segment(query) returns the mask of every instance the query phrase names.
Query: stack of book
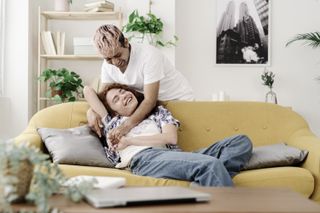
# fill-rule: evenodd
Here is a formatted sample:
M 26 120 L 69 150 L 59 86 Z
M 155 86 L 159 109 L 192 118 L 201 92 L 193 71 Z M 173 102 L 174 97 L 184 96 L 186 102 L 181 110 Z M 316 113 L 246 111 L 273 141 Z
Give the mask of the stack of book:
M 74 37 L 73 39 L 74 55 L 98 55 L 96 47 L 94 46 L 93 39 L 92 37 Z
M 41 38 L 45 53 L 45 54 L 50 55 L 64 55 L 65 43 L 65 32 L 56 32 L 46 31 L 42 31 L 41 34 Z
M 90 12 L 110 12 L 114 11 L 114 3 L 107 1 L 98 1 L 96 2 L 86 3 L 85 6 L 85 11 Z

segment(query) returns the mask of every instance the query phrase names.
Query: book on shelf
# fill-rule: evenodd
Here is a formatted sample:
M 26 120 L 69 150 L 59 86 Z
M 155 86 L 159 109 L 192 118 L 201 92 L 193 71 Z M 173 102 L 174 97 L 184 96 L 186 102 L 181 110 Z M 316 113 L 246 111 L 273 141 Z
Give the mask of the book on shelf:
M 40 34 L 42 43 L 43 45 L 43 47 L 45 54 L 50 55 L 50 53 L 49 46 L 47 41 L 45 32 L 43 30 Z
M 44 31 L 40 33 L 41 35 L 42 42 L 44 49 L 45 53 L 48 55 L 54 55 L 58 54 L 56 52 L 56 48 L 55 46 L 53 37 L 52 32 L 48 31 Z
M 40 34 L 45 54 L 50 55 L 62 55 L 64 54 L 65 38 L 65 32 L 56 32 L 46 31 L 42 31 Z
M 95 7 L 95 8 L 86 9 L 87 12 L 113 12 L 114 10 L 110 8 L 99 7 Z
M 107 1 L 95 1 L 97 2 L 86 3 L 84 6 L 88 9 L 94 8 L 96 7 L 100 7 L 114 9 L 114 3 Z

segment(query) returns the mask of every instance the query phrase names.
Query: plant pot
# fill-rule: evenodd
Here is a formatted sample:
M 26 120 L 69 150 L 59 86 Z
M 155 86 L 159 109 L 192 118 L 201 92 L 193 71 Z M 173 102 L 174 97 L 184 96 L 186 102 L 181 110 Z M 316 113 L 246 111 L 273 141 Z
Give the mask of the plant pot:
M 33 166 L 30 161 L 26 160 L 20 162 L 19 168 L 17 172 L 11 171 L 11 168 L 8 168 L 7 175 L 10 176 L 15 176 L 17 179 L 17 181 L 11 185 L 15 190 L 16 191 L 8 190 L 4 189 L 5 193 L 5 197 L 12 203 L 24 202 L 25 198 L 29 191 L 30 186 L 33 175 Z M 9 197 L 13 195 L 17 195 L 17 197 L 13 199 L 9 199 L 11 198 Z M 8 185 L 4 188 L 9 187 Z
M 65 12 L 70 11 L 70 7 L 69 0 L 54 0 L 54 10 L 57 11 Z
M 55 88 L 51 88 L 51 97 L 55 97 L 53 96 L 58 95 L 61 97 L 63 93 L 63 91 L 61 90 L 56 90 Z

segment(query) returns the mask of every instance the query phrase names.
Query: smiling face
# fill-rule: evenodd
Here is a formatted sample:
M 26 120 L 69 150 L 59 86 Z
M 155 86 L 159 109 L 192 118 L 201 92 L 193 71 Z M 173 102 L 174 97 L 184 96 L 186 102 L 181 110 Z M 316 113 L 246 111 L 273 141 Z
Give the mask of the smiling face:
M 130 50 L 129 47 L 122 47 L 122 46 L 118 44 L 113 47 L 108 48 L 107 50 L 102 53 L 102 55 L 108 63 L 113 65 L 117 67 L 123 72 L 125 71 L 128 65 L 129 61 Z
M 121 88 L 113 88 L 106 93 L 106 101 L 110 108 L 118 114 L 122 116 L 129 116 L 133 114 L 138 105 L 138 101 L 137 99 L 132 92 L 126 90 Z
M 128 65 L 130 57 L 130 45 L 127 38 L 125 38 L 123 34 L 120 30 L 120 29 L 113 25 L 102 25 L 102 26 L 98 28 L 94 36 L 94 41 L 96 46 L 100 53 L 107 62 L 117 67 L 122 71 L 120 72 L 125 72 L 126 69 Z

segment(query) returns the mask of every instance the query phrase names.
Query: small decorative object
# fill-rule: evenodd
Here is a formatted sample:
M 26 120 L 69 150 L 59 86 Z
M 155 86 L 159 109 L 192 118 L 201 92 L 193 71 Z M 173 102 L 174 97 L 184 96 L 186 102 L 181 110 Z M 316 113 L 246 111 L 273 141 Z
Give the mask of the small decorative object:
M 38 79 L 45 82 L 49 81 L 49 87 L 47 91 L 47 97 L 51 98 L 58 103 L 65 102 L 70 102 L 74 101 L 78 98 L 82 97 L 82 90 L 83 86 L 82 84 L 82 80 L 79 75 L 74 72 L 68 70 L 64 68 L 62 68 L 57 70 L 51 69 L 45 69 L 42 73 Z
M 49 205 L 48 200 L 52 194 L 60 192 L 75 202 L 80 201 L 85 193 L 92 188 L 96 180 L 88 181 L 84 181 L 80 183 L 69 185 L 65 188 L 66 179 L 56 164 L 52 164 L 48 155 L 42 153 L 37 149 L 28 145 L 27 143 L 20 144 L 18 145 L 11 141 L 4 142 L 0 141 L 0 212 L 13 212 L 11 208 L 11 204 L 28 200 L 34 203 L 37 207 L 37 212 L 45 213 L 50 212 L 51 208 Z
M 276 93 L 272 90 L 274 81 L 275 74 L 271 71 L 268 71 L 266 68 L 261 76 L 262 82 L 263 80 L 263 85 L 265 85 L 269 87 L 270 91 L 266 94 L 265 101 L 266 102 L 277 104 L 277 98 Z
M 171 46 L 175 46 L 178 39 L 178 37 L 174 35 L 174 40 L 172 41 L 162 41 L 161 38 L 161 34 L 163 31 L 163 23 L 160 18 L 159 18 L 151 12 L 151 1 L 149 1 L 149 13 L 145 16 L 140 16 L 137 10 L 134 10 L 129 16 L 128 23 L 123 27 L 124 32 L 128 33 L 132 33 L 132 35 L 128 38 L 130 39 L 135 38 L 140 39 L 141 44 L 146 39 L 148 40 L 149 44 L 156 46 L 167 47 Z
M 72 0 L 54 0 L 54 10 L 57 11 L 66 12 L 70 11 L 70 4 L 72 4 Z

